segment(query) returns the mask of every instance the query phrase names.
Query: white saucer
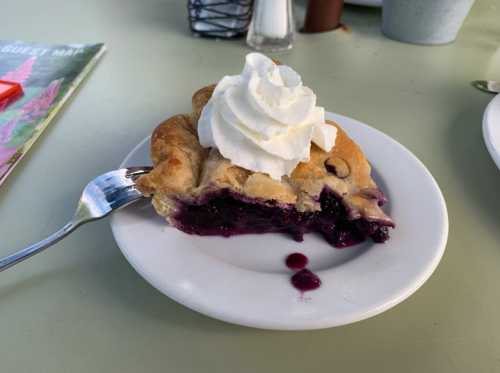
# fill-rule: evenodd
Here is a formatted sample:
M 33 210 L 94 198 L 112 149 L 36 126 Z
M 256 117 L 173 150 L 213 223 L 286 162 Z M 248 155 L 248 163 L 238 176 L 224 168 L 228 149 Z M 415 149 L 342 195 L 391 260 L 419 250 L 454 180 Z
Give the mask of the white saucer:
M 374 7 L 381 7 L 382 5 L 382 0 L 345 0 L 345 3 L 356 5 L 360 5 Z
M 491 156 L 499 169 L 500 167 L 500 95 L 496 95 L 493 99 L 489 104 L 486 109 L 483 118 L 483 136 L 488 150 Z
M 373 166 L 375 178 L 390 200 L 386 209 L 398 225 L 391 233 L 391 239 L 385 244 L 366 243 L 341 250 L 331 247 L 320 237 L 313 234 L 306 235 L 304 243 L 297 243 L 287 236 L 277 234 L 245 235 L 228 238 L 191 236 L 165 225 L 164 221 L 156 215 L 148 203 L 137 204 L 116 213 L 111 220 L 112 230 L 118 244 L 126 258 L 143 277 L 161 292 L 185 306 L 209 316 L 232 323 L 260 328 L 289 330 L 318 329 L 347 324 L 376 315 L 398 304 L 418 289 L 431 275 L 443 255 L 448 235 L 448 217 L 444 199 L 436 182 L 421 162 L 399 143 L 377 130 L 347 117 L 329 113 L 328 117 L 338 122 L 363 149 Z M 287 255 L 298 250 L 310 258 L 309 268 L 316 272 L 322 280 L 322 287 L 303 296 L 289 284 L 291 272 L 285 267 L 284 260 Z M 133 149 L 123 162 L 123 166 L 149 164 L 148 138 Z

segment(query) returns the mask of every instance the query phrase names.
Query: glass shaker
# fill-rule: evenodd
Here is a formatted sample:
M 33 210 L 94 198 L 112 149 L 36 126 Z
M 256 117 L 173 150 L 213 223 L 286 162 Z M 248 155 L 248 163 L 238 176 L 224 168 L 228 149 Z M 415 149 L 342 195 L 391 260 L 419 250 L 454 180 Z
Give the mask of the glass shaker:
M 291 0 L 254 0 L 254 7 L 252 19 L 247 36 L 247 44 L 256 50 L 269 51 L 284 51 L 292 48 L 293 44 L 295 30 L 292 9 L 292 4 Z

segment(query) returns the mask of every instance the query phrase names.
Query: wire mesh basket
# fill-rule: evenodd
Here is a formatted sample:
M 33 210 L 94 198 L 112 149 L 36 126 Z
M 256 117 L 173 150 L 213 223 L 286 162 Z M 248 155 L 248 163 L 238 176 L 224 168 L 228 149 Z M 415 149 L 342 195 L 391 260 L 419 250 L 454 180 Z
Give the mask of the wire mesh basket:
M 253 0 L 188 0 L 188 14 L 191 31 L 197 36 L 210 37 L 230 38 L 241 37 L 246 33 L 251 20 L 252 12 Z

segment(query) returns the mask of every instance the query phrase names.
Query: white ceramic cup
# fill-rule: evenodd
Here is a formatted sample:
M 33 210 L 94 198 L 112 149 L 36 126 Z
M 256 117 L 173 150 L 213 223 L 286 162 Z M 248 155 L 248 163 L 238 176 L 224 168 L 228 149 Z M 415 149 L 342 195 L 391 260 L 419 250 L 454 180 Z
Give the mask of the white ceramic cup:
M 446 44 L 454 41 L 464 21 L 475 0 L 383 0 L 383 12 L 382 31 L 389 38 L 409 43 L 420 44 Z

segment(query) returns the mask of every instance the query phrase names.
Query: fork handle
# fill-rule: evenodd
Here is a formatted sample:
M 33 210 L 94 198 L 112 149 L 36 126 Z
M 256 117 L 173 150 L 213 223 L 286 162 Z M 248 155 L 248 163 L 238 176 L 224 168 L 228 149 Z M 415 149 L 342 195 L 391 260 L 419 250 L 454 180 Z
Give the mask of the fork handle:
M 45 239 L 17 252 L 0 259 L 0 272 L 40 252 L 56 243 L 65 237 L 77 228 L 82 222 L 71 221 L 54 233 Z

